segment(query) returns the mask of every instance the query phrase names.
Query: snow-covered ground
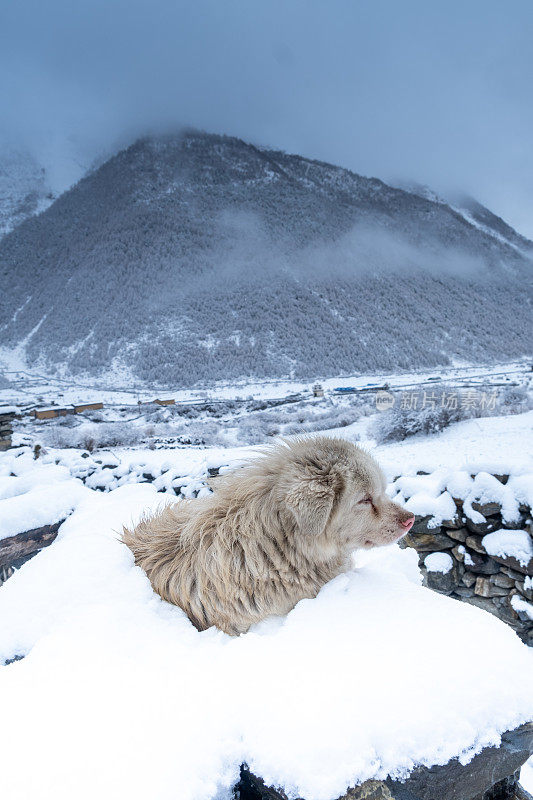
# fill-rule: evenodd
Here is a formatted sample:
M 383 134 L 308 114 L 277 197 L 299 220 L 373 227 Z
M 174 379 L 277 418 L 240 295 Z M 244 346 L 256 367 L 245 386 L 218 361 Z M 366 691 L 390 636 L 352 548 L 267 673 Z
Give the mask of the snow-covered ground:
M 364 422 L 325 432 L 355 442 L 374 454 L 388 478 L 390 494 L 416 514 L 433 516 L 436 525 L 456 514 L 452 496 L 463 498 L 465 509 L 475 523 L 484 520 L 470 504 L 474 501 L 500 503 L 504 518 L 510 522 L 517 518 L 519 503 L 533 504 L 533 410 L 524 414 L 468 420 L 452 425 L 439 434 L 431 436 L 414 436 L 402 442 L 377 446 L 371 438 L 365 438 Z M 45 449 L 36 461 L 30 445 L 0 453 L 0 538 L 61 520 L 92 490 L 112 491 L 126 484 L 143 482 L 148 474 L 156 489 L 175 497 L 175 490 L 180 489 L 183 496 L 190 497 L 205 489 L 210 470 L 234 468 L 261 450 L 263 446 L 235 447 L 176 447 L 171 449 L 115 448 L 89 453 L 73 449 Z M 494 478 L 494 474 L 509 474 L 506 486 Z M 491 534 L 490 545 L 499 546 L 496 534 Z
M 3 712 L 9 723 L 0 730 L 1 751 L 10 768 L 3 777 L 3 791 L 10 800 L 38 798 L 175 798 L 210 798 L 236 781 L 242 760 L 269 782 L 287 787 L 299 796 L 327 800 L 368 777 L 403 776 L 417 764 L 443 763 L 458 755 L 464 763 L 485 746 L 498 743 L 501 733 L 533 718 L 533 655 L 506 625 L 478 609 L 455 602 L 421 587 L 414 552 L 389 548 L 369 554 L 356 571 L 330 582 L 315 600 L 301 602 L 286 618 L 267 620 L 246 635 L 233 639 L 213 629 L 199 634 L 180 611 L 154 597 L 148 581 L 116 536 L 122 524 L 161 502 L 153 487 L 138 485 L 86 497 L 62 527 L 58 540 L 15 574 L 0 590 L 0 648 L 2 658 L 29 652 L 26 658 L 1 669 Z
M 223 795 L 236 779 L 242 760 L 270 783 L 282 785 L 298 796 L 329 800 L 365 778 L 407 774 L 416 764 L 444 763 L 456 755 L 465 762 L 484 746 L 498 743 L 501 732 L 533 719 L 533 654 L 504 623 L 481 610 L 422 588 L 415 551 L 390 547 L 356 556 L 355 570 L 330 582 L 315 600 L 302 601 L 287 617 L 267 620 L 242 637 L 232 638 L 214 629 L 199 634 L 180 610 L 161 601 L 118 538 L 121 526 L 174 497 L 176 484 L 190 496 L 203 487 L 209 468 L 236 466 L 258 448 L 115 449 L 90 455 L 73 450 L 49 450 L 35 461 L 30 447 L 0 454 L 0 536 L 61 519 L 72 509 L 55 542 L 27 563 L 0 588 L 0 661 L 24 654 L 25 659 L 0 668 L 3 719 L 10 722 L 0 727 L 0 751 L 11 768 L 3 772 L 2 793 L 11 800 L 111 797 L 140 798 L 208 800 Z M 364 427 L 348 426 L 333 433 L 362 440 L 384 467 L 393 493 L 436 514 L 448 512 L 442 499 L 450 485 L 461 497 L 491 497 L 496 491 L 509 520 L 517 503 L 533 500 L 533 412 L 520 415 L 463 421 L 432 437 L 414 437 L 398 444 L 377 446 L 364 436 Z M 510 474 L 507 486 L 491 484 L 489 472 Z M 145 472 L 156 477 L 152 484 L 138 484 Z
M 443 467 L 464 469 L 473 472 L 481 470 L 499 474 L 524 472 L 531 469 L 533 462 L 533 412 L 507 417 L 497 417 L 468 420 L 452 425 L 436 436 L 415 436 L 404 441 L 375 447 L 373 451 L 385 472 L 391 475 L 421 470 L 430 471 Z M 349 429 L 343 429 L 340 435 L 349 435 Z
M 533 756 L 523 766 L 521 770 L 520 777 L 520 782 L 523 787 L 531 794 L 533 794 Z

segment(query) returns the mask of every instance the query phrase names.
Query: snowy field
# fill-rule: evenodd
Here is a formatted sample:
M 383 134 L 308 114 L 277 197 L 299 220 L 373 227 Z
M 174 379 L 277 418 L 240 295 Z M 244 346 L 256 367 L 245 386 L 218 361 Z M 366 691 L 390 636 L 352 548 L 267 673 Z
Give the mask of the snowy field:
M 0 404 L 26 404 L 49 403 L 66 404 L 101 401 L 108 405 L 135 404 L 139 401 L 146 402 L 156 397 L 172 397 L 178 402 L 188 402 L 200 400 L 227 400 L 252 396 L 257 399 L 274 399 L 293 394 L 309 394 L 311 386 L 317 380 L 327 391 L 339 386 L 352 386 L 359 389 L 386 385 L 398 389 L 421 385 L 427 382 L 447 382 L 457 385 L 467 382 L 478 385 L 523 382 L 531 371 L 531 362 L 527 359 L 484 366 L 457 363 L 450 367 L 442 367 L 399 374 L 370 374 L 342 375 L 332 378 L 317 377 L 315 381 L 280 379 L 245 380 L 228 383 L 218 382 L 205 386 L 175 389 L 170 386 L 156 388 L 141 384 L 130 373 L 119 368 L 104 377 L 100 386 L 95 386 L 95 376 L 77 377 L 44 374 L 37 369 L 29 367 L 19 352 L 0 347 L 0 398 Z
M 45 388 L 28 380 L 20 384 L 16 381 L 0 386 L 0 403 L 16 405 L 18 412 L 14 444 L 39 444 L 45 448 L 101 450 L 122 448 L 181 449 L 185 446 L 231 448 L 265 443 L 278 437 L 332 430 L 344 430 L 349 437 L 363 444 L 399 440 L 418 431 L 429 433 L 441 430 L 457 421 L 490 416 L 517 415 L 533 408 L 533 374 L 525 361 L 489 368 L 457 368 L 439 373 L 414 373 L 397 376 L 363 376 L 323 381 L 324 396 L 313 396 L 310 384 L 283 382 L 219 386 L 209 390 L 183 390 L 176 392 L 141 391 L 137 393 L 89 389 L 74 385 L 52 384 Z M 33 408 L 71 408 L 74 403 L 101 401 L 104 408 L 60 415 L 54 419 L 34 419 Z M 388 386 L 386 397 L 393 400 L 393 409 L 382 411 L 378 406 L 382 386 Z M 171 398 L 175 403 L 165 406 L 151 401 Z
M 3 773 L 3 794 L 13 800 L 112 797 L 172 799 L 201 800 L 226 797 L 243 761 L 272 784 L 283 785 L 292 796 L 329 800 L 369 777 L 404 776 L 417 764 L 442 764 L 457 755 L 464 763 L 483 747 L 498 743 L 501 732 L 533 719 L 533 654 L 504 623 L 483 611 L 422 588 L 415 551 L 390 547 L 355 556 L 354 571 L 327 584 L 316 599 L 303 601 L 286 617 L 267 620 L 237 639 L 212 629 L 199 634 L 179 609 L 161 601 L 118 538 L 122 525 L 166 501 L 207 491 L 209 469 L 236 467 L 258 448 L 115 449 L 91 453 L 50 448 L 35 461 L 30 446 L 0 454 L 0 538 L 66 517 L 55 542 L 28 562 L 0 588 L 0 662 L 25 655 L 24 659 L 0 668 L 5 725 L 0 729 L 0 749 L 10 768 Z M 511 416 L 465 420 L 432 437 L 412 437 L 404 442 L 377 446 L 358 423 L 332 432 L 362 442 L 372 451 L 386 471 L 390 491 L 417 513 L 448 514 L 445 496 L 450 486 L 463 497 L 489 497 L 496 489 L 483 472 L 510 474 L 508 484 L 497 489 L 504 514 L 511 521 L 519 502 L 533 502 L 533 412 Z

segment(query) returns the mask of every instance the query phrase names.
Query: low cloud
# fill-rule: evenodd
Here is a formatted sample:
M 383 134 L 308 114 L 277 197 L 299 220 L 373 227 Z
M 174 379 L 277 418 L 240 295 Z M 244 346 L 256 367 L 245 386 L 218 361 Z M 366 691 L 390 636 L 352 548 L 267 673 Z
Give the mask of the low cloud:
M 0 49 L 1 138 L 29 147 L 48 168 L 53 189 L 59 190 L 78 178 L 92 161 L 144 133 L 187 124 L 340 164 L 366 175 L 376 175 L 386 180 L 413 179 L 444 189 L 457 188 L 470 192 L 525 233 L 533 237 L 533 151 L 530 146 L 533 115 L 530 93 L 533 76 L 533 6 L 529 0 L 515 0 L 511 9 L 496 0 L 473 0 L 467 7 L 457 0 L 438 5 L 420 1 L 362 3 L 340 0 L 325 3 L 303 0 L 272 0 L 263 4 L 242 0 L 187 2 L 180 0 L 49 0 L 25 0 L 3 4 Z

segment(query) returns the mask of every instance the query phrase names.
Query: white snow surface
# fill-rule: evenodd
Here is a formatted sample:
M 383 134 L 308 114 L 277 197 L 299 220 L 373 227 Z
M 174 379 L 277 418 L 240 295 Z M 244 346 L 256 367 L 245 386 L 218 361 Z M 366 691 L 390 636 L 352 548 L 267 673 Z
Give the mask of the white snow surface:
M 470 554 L 463 545 L 459 545 L 458 547 L 458 551 L 462 554 L 464 558 L 464 562 L 466 566 L 474 566 L 474 562 Z
M 453 567 L 453 561 L 450 555 L 444 552 L 435 552 L 427 555 L 424 560 L 424 565 L 429 572 L 437 572 L 447 574 Z
M 118 536 L 121 527 L 168 499 L 151 485 L 128 485 L 107 493 L 88 490 L 52 545 L 33 558 L 0 588 L 0 661 L 21 654 L 27 658 L 0 668 L 3 719 L 10 722 L 0 727 L 0 752 L 10 768 L 2 773 L 2 792 L 9 800 L 114 798 L 172 800 L 207 800 L 236 781 L 242 760 L 270 784 L 283 785 L 290 794 L 317 800 L 336 798 L 350 786 L 372 777 L 405 776 L 416 765 L 442 763 L 457 755 L 464 763 L 485 746 L 499 743 L 501 733 L 533 718 L 533 654 L 507 625 L 481 610 L 420 587 L 416 552 L 392 547 L 357 555 L 357 569 L 328 583 L 315 600 L 304 600 L 286 617 L 267 620 L 237 639 L 213 629 L 198 633 L 181 610 L 160 600 Z
M 520 774 L 520 783 L 526 791 L 533 795 L 533 756 L 522 766 Z
M 475 475 L 482 470 L 493 474 L 510 474 L 514 476 L 533 472 L 533 411 L 512 416 L 474 419 L 453 424 L 437 435 L 411 437 L 403 442 L 381 445 L 372 450 L 389 478 L 401 475 L 415 474 L 417 470 L 434 471 L 439 468 L 450 471 L 463 470 Z M 350 425 L 335 433 L 350 439 Z
M 489 555 L 503 558 L 512 557 L 516 559 L 521 565 L 525 567 L 533 557 L 533 543 L 527 531 L 502 529 L 485 535 L 482 540 L 482 544 L 485 550 Z

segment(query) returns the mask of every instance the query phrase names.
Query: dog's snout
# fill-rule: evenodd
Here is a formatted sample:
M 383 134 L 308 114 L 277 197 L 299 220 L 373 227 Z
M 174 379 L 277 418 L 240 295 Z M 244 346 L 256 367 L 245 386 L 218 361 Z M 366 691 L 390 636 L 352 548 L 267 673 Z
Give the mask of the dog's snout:
M 412 526 L 414 523 L 415 519 L 414 515 L 412 515 L 404 519 L 401 519 L 400 522 L 401 526 L 406 530 L 404 531 L 409 531 Z

